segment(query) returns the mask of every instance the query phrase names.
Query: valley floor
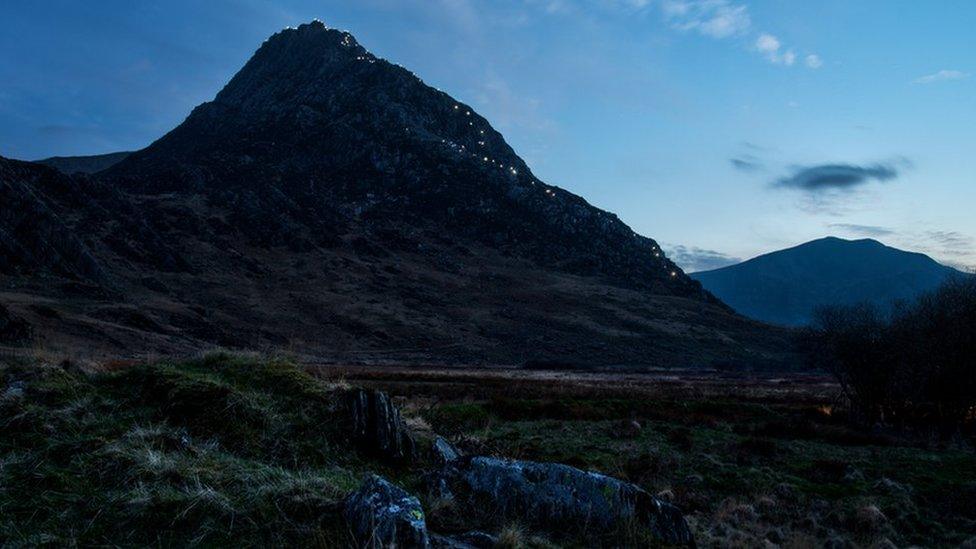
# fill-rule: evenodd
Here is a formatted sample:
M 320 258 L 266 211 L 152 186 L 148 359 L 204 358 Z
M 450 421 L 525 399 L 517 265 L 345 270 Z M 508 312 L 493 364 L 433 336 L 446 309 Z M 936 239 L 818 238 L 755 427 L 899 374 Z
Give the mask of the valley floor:
M 684 509 L 700 547 L 885 547 L 918 545 L 928 547 L 976 546 L 976 460 L 971 439 L 942 442 L 918 436 L 852 429 L 835 409 L 838 388 L 829 378 L 815 375 L 774 376 L 711 372 L 592 373 L 508 370 L 474 370 L 390 368 L 376 369 L 321 367 L 318 375 L 381 389 L 399 397 L 403 407 L 423 426 L 453 438 L 466 452 L 565 463 L 632 481 Z M 428 520 L 436 525 L 436 512 Z

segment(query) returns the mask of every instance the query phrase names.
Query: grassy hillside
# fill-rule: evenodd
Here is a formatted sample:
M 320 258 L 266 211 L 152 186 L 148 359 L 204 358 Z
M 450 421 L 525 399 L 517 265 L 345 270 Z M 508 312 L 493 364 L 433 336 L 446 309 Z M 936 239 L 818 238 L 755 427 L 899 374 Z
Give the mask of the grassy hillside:
M 336 405 L 339 389 L 312 378 L 288 363 L 262 363 L 216 355 L 195 362 L 134 367 L 115 372 L 88 375 L 58 367 L 9 366 L 0 371 L 0 388 L 6 387 L 0 406 L 0 539 L 15 545 L 239 545 L 343 545 L 345 532 L 336 512 L 336 502 L 356 486 L 367 466 L 347 445 Z

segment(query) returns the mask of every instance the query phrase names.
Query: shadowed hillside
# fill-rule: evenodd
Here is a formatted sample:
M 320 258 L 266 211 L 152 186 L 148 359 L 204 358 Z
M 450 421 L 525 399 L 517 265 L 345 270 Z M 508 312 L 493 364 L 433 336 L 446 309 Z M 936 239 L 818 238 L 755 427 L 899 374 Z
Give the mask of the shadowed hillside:
M 818 306 L 851 304 L 869 302 L 886 307 L 899 300 L 909 300 L 937 287 L 949 277 L 963 274 L 940 264 L 923 254 L 906 252 L 886 246 L 874 240 L 850 241 L 829 237 L 792 248 L 764 255 L 737 265 L 711 271 L 695 273 L 691 276 L 737 311 L 749 317 L 776 324 L 797 326 L 807 324 Z

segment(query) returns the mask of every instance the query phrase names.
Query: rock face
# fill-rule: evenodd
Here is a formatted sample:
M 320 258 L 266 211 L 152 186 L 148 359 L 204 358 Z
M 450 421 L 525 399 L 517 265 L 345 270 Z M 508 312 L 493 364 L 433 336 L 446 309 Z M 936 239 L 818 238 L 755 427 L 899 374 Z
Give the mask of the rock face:
M 428 533 L 423 510 L 418 499 L 380 477 L 372 474 L 360 488 L 346 499 L 344 506 L 344 514 L 359 547 L 381 549 L 394 547 L 401 548 L 430 548 L 430 538 Z
M 353 438 L 367 451 L 388 462 L 396 464 L 406 464 L 416 457 L 416 444 L 414 438 L 405 426 L 401 414 L 387 394 L 382 392 L 357 389 L 350 394 L 350 409 L 353 427 Z
M 518 520 L 541 529 L 617 538 L 637 528 L 657 542 L 675 545 L 694 545 L 694 541 L 682 514 L 676 507 L 658 500 L 637 486 L 600 474 L 582 471 L 567 465 L 518 461 L 489 457 L 461 458 L 444 468 L 440 478 L 460 504 L 500 520 Z

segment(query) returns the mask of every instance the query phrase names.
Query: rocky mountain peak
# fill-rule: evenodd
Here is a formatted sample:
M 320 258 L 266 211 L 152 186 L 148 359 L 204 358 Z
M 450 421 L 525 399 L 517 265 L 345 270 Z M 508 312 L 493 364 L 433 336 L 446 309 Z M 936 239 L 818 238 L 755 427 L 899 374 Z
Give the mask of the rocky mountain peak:
M 340 238 L 354 227 L 371 235 L 387 230 L 403 234 L 405 229 L 430 231 L 457 239 L 473 239 L 512 256 L 525 258 L 575 274 L 606 276 L 626 286 L 648 289 L 667 295 L 691 296 L 718 303 L 665 256 L 656 243 L 635 233 L 611 213 L 597 209 L 578 196 L 539 180 L 499 133 L 469 105 L 427 85 L 408 70 L 373 56 L 349 34 L 315 22 L 282 31 L 267 40 L 213 101 L 197 107 L 183 124 L 149 147 L 110 169 L 108 175 L 124 179 L 120 186 L 155 195 L 174 191 L 206 194 L 212 203 L 229 208 L 237 226 L 274 235 L 254 234 L 251 239 L 262 243 L 283 242 L 295 249 L 315 248 Z

